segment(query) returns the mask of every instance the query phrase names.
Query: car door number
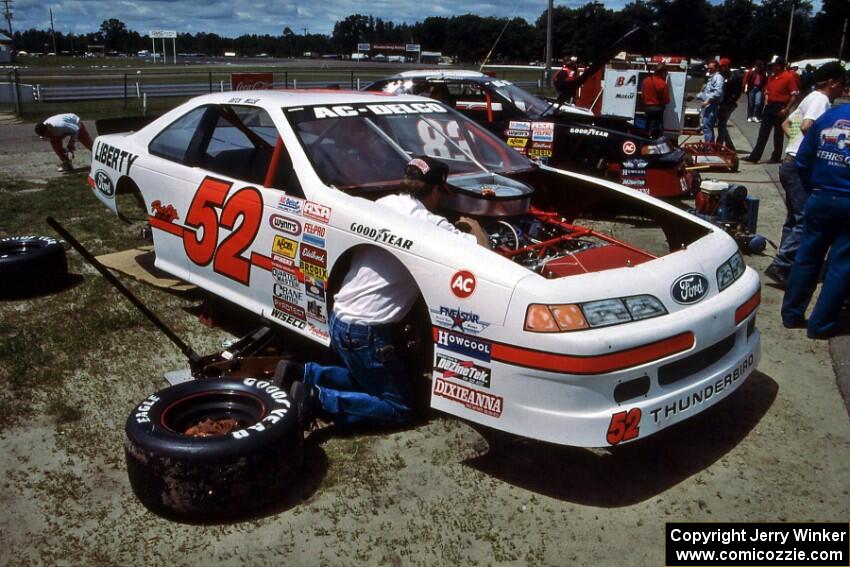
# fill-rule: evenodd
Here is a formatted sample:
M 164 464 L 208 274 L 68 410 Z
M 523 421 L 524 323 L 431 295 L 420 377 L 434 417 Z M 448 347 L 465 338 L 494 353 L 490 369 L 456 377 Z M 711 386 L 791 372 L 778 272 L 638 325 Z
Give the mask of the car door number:
M 255 187 L 246 187 L 237 191 L 227 200 L 227 194 L 233 183 L 207 176 L 201 184 L 192 200 L 185 221 L 185 225 L 196 230 L 183 232 L 184 249 L 189 260 L 199 266 L 207 266 L 212 262 L 214 272 L 249 286 L 251 261 L 243 257 L 242 253 L 247 250 L 257 235 L 262 218 L 263 202 L 261 193 Z M 219 227 L 232 231 L 219 243 Z M 237 225 L 241 216 L 241 224 Z M 217 209 L 221 209 L 220 216 Z

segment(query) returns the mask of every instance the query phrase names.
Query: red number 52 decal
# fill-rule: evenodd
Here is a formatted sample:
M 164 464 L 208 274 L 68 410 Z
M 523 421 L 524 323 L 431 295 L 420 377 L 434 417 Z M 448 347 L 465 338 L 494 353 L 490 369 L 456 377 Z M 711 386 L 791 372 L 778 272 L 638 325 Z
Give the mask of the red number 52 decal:
M 250 246 L 256 236 L 261 222 L 263 202 L 260 192 L 251 186 L 238 190 L 225 202 L 226 197 L 232 183 L 208 177 L 202 182 L 192 201 L 185 220 L 185 225 L 194 229 L 183 233 L 184 250 L 191 261 L 200 266 L 206 266 L 213 262 L 213 271 L 248 286 L 250 279 L 250 261 L 240 255 Z M 232 231 L 219 244 L 219 226 Z M 237 221 L 241 216 L 242 222 L 237 226 Z M 220 217 L 217 212 L 218 208 L 222 208 Z
M 642 414 L 640 408 L 633 408 L 627 411 L 618 412 L 612 415 L 608 430 L 606 439 L 609 444 L 613 445 L 636 438 L 639 434 L 639 424 Z

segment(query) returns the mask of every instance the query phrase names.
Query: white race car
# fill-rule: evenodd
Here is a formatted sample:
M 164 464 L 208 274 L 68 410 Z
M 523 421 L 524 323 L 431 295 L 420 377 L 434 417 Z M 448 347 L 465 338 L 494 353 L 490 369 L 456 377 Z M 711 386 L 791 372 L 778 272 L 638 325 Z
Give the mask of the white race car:
M 338 91 L 254 91 L 201 96 L 179 106 L 137 132 L 97 137 L 89 182 L 95 195 L 117 214 L 116 193 L 140 192 L 152 228 L 158 267 L 288 329 L 328 345 L 328 314 L 353 249 L 363 246 L 381 247 L 395 255 L 416 281 L 422 298 L 410 315 L 413 329 L 426 327 L 427 340 L 420 341 L 430 378 L 430 405 L 436 409 L 507 432 L 565 445 L 608 446 L 633 441 L 704 411 L 738 389 L 760 360 L 760 335 L 754 324 L 761 288 L 757 274 L 745 265 L 734 241 L 721 230 L 660 201 L 610 182 L 536 164 L 455 111 L 427 98 Z M 399 215 L 373 201 L 398 190 L 406 161 L 426 153 L 449 165 L 451 192 L 437 212 L 454 221 L 461 215 L 478 217 L 490 236 L 490 247 L 481 246 L 428 223 Z

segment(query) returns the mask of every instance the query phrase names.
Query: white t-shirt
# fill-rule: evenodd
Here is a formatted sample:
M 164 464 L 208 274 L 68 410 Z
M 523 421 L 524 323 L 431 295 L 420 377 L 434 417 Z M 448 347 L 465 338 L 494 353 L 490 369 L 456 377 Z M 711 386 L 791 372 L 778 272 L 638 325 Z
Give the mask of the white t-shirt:
M 51 116 L 43 121 L 44 123 L 53 127 L 53 131 L 54 135 L 62 137 L 70 135 L 70 136 L 75 137 L 78 135 L 80 127 L 80 118 L 76 114 L 70 113 Z
M 831 104 L 828 97 L 819 91 L 813 91 L 805 97 L 798 107 L 789 117 L 790 127 L 789 129 L 790 133 L 789 140 L 786 149 L 786 154 L 795 157 L 804 136 L 801 130 L 801 126 L 804 120 L 816 120 L 830 108 Z
M 341 321 L 350 324 L 383 324 L 399 322 L 404 318 L 417 299 L 419 292 L 415 281 L 401 262 L 388 251 L 377 247 L 370 246 L 357 250 L 353 255 L 350 268 L 344 279 L 340 290 L 334 297 L 334 314 Z M 475 236 L 459 230 L 446 219 L 428 211 L 419 200 L 408 194 L 384 196 L 376 202 L 403 215 L 422 219 L 467 239 L 476 240 Z

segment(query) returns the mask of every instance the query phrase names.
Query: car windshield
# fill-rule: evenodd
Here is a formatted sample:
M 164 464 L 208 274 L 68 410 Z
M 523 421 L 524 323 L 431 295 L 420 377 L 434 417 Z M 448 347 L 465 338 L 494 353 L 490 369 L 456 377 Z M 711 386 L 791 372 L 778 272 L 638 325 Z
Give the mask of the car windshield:
M 491 81 L 490 85 L 496 93 L 507 100 L 521 111 L 527 114 L 530 119 L 537 119 L 554 112 L 554 106 L 545 100 L 529 93 L 513 84 L 507 81 L 501 80 Z
M 476 124 L 439 103 L 438 102 L 364 103 L 328 106 L 312 106 L 283 109 L 292 124 L 298 138 L 320 178 L 326 183 L 344 190 L 394 187 L 400 184 L 406 163 L 414 156 L 427 155 L 438 159 L 448 165 L 451 175 L 485 172 L 508 173 L 534 168 L 532 163 Z

